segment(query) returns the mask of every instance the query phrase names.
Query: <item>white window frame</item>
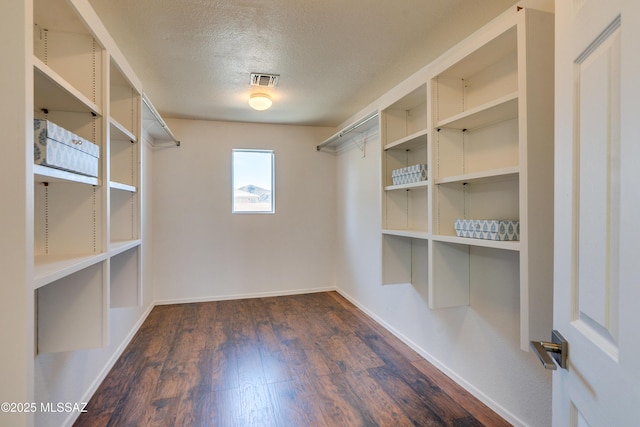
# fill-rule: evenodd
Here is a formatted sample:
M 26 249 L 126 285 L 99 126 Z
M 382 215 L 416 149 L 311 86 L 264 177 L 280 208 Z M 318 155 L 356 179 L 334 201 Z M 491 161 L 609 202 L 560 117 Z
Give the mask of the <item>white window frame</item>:
M 231 162 L 231 208 L 232 214 L 275 214 L 276 210 L 275 199 L 275 151 L 267 149 L 232 149 Z M 271 210 L 265 211 L 236 210 L 235 207 L 235 159 L 234 154 L 240 152 L 270 154 L 271 156 Z

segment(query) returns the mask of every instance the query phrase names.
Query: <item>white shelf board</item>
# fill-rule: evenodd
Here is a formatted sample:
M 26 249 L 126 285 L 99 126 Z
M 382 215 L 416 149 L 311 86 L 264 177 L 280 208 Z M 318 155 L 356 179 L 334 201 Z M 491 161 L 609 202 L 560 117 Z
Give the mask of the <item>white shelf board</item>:
M 385 229 L 382 229 L 382 234 L 386 235 L 390 235 L 404 237 L 419 239 L 427 240 L 431 238 L 431 234 L 425 231 L 411 230 Z
M 427 139 L 427 135 L 429 130 L 426 128 L 419 131 L 385 145 L 384 147 L 384 151 L 393 149 L 400 150 L 410 150 L 412 149 L 426 147 Z
M 514 251 L 520 251 L 521 246 L 520 241 L 501 241 L 478 239 L 460 237 L 456 236 L 438 235 L 432 235 L 431 238 L 433 241 L 458 244 L 471 246 L 493 248 Z
M 132 185 L 121 183 L 113 181 L 110 181 L 109 186 L 109 188 L 134 193 L 138 190 L 136 187 Z
M 468 110 L 443 120 L 437 124 L 436 128 L 471 129 L 478 128 L 510 119 L 518 117 L 518 92 L 516 91 L 474 108 Z
M 102 117 L 102 111 L 100 107 L 89 99 L 57 73 L 38 58 L 33 56 L 34 72 L 34 109 L 46 109 L 59 111 L 89 113 L 93 113 Z
M 110 242 L 109 256 L 111 257 L 127 251 L 128 250 L 141 246 L 143 240 L 139 239 L 134 239 L 136 240 L 120 241 Z
M 110 122 L 111 139 L 122 140 L 127 140 L 132 142 L 136 142 L 137 140 L 136 136 L 128 129 L 114 118 L 110 118 L 109 122 Z
M 62 170 L 40 165 L 33 164 L 34 182 L 46 182 L 69 183 L 81 183 L 96 186 L 100 186 L 100 180 L 97 178 L 78 174 Z
M 386 186 L 384 189 L 386 191 L 405 190 L 417 188 L 421 188 L 428 187 L 429 183 L 429 182 L 425 180 L 426 181 L 421 181 L 412 183 Z
M 518 177 L 519 173 L 519 167 L 515 166 L 516 167 L 510 167 L 473 173 L 451 176 L 446 177 L 434 180 L 436 184 L 461 183 L 496 181 L 494 180 L 509 179 Z
M 61 255 L 43 255 L 35 257 L 34 268 L 34 289 L 37 289 L 48 284 L 103 261 L 107 258 L 107 253 L 94 254 L 81 256 Z

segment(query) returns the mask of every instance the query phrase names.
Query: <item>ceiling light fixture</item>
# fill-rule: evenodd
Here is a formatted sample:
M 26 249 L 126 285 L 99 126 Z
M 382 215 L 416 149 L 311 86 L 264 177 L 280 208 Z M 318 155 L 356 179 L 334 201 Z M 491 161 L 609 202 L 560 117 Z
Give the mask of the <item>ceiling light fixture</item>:
M 254 109 L 258 111 L 263 111 L 271 107 L 272 101 L 269 95 L 262 93 L 255 93 L 250 96 L 249 105 Z

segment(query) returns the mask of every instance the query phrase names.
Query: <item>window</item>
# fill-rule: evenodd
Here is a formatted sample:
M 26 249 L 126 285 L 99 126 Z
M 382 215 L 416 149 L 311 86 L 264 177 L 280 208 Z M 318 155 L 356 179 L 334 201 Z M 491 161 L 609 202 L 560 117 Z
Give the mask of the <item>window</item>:
M 275 213 L 274 186 L 274 152 L 270 150 L 262 150 L 234 149 L 232 156 L 232 182 L 233 190 L 232 213 Z

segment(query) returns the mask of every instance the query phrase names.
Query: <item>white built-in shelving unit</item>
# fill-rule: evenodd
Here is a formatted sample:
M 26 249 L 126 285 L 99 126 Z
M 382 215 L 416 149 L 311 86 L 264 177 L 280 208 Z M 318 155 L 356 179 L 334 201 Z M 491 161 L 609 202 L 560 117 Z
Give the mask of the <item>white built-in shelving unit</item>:
M 45 118 L 100 146 L 99 176 L 91 177 L 33 164 L 33 207 L 34 263 L 33 287 L 36 293 L 37 353 L 68 351 L 106 346 L 109 336 L 109 310 L 117 308 L 138 306 L 141 302 L 142 288 L 141 181 L 141 148 L 143 96 L 141 84 L 86 0 L 33 0 L 33 109 L 35 118 Z M 152 120 L 161 120 L 157 114 Z
M 551 319 L 545 314 L 552 303 L 553 194 L 553 90 L 553 32 L 553 16 L 547 13 L 520 8 L 504 15 L 456 46 L 428 67 L 423 80 L 380 109 L 382 221 L 382 280 L 385 285 L 408 283 L 428 290 L 429 306 L 434 309 L 472 305 L 472 288 L 498 282 L 502 286 L 518 286 L 520 294 L 520 330 L 521 348 L 527 351 L 530 337 L 546 335 L 551 328 Z M 453 226 L 456 219 L 507 219 L 520 221 L 520 241 L 496 241 L 457 237 Z M 428 168 L 428 180 L 410 184 L 392 185 L 392 170 L 425 162 Z
M 428 147 L 427 86 L 426 82 L 380 111 L 382 158 L 382 268 L 384 284 L 426 282 L 427 273 L 427 249 L 430 232 L 429 225 L 429 180 L 407 184 L 393 185 L 392 178 L 393 170 L 416 164 L 428 164 Z
M 109 144 L 104 129 L 106 121 L 108 88 L 104 81 L 108 74 L 106 65 L 108 54 L 103 43 L 96 39 L 87 21 L 78 13 L 73 4 L 58 0 L 35 0 L 33 5 L 34 39 L 33 53 L 34 75 L 34 117 L 47 119 L 81 136 L 99 146 L 101 154 L 99 178 L 91 178 L 42 166 L 34 166 L 34 286 L 36 290 L 37 336 L 37 352 L 42 353 L 105 346 L 108 339 L 108 243 L 106 237 L 108 218 L 106 207 L 109 201 L 103 187 L 108 176 L 104 170 L 108 160 L 104 154 Z

